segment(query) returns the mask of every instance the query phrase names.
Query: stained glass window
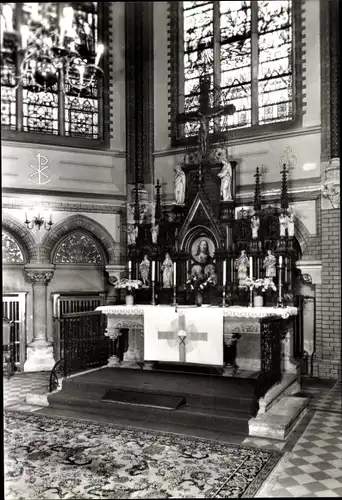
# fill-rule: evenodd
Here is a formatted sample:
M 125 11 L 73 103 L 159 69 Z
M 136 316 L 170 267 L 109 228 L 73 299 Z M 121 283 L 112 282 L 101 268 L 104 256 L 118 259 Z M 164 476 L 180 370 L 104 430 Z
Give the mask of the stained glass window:
M 24 259 L 22 251 L 17 243 L 13 237 L 6 232 L 2 231 L 2 257 L 3 263 L 9 264 L 20 263 L 24 263 Z
M 76 137 L 88 139 L 103 139 L 103 126 L 100 126 L 99 117 L 103 117 L 102 106 L 104 79 L 96 79 L 86 88 L 81 90 L 69 85 L 66 80 L 63 89 L 58 82 L 52 87 L 46 90 L 37 91 L 30 86 L 30 81 L 24 78 L 20 81 L 18 77 L 22 56 L 21 51 L 17 49 L 13 35 L 13 40 L 7 37 L 2 39 L 7 43 L 2 51 L 1 72 L 1 123 L 3 130 L 15 130 L 21 132 L 31 132 L 48 135 Z M 95 54 L 99 36 L 99 13 L 103 5 L 96 2 L 73 2 L 62 6 L 69 5 L 73 7 L 74 27 L 77 50 L 80 55 Z M 47 15 L 51 25 L 59 26 L 62 9 L 58 3 L 2 3 L 1 8 L 1 30 L 5 23 L 12 22 L 12 31 L 6 25 L 6 31 L 17 32 L 37 11 Z M 71 82 L 74 75 L 70 75 Z
M 74 232 L 65 238 L 58 247 L 55 253 L 54 262 L 57 263 L 66 263 L 89 264 L 103 264 L 103 257 L 96 243 L 92 239 L 82 232 Z
M 254 1 L 250 0 L 232 0 L 215 2 L 199 1 L 182 1 L 183 14 L 182 21 L 182 35 L 184 76 L 180 93 L 185 96 L 180 111 L 190 112 L 198 109 L 199 97 L 199 83 L 201 75 L 211 75 L 211 90 L 210 101 L 216 105 L 234 104 L 236 110 L 233 115 L 218 118 L 221 131 L 230 128 L 242 128 L 289 120 L 293 119 L 292 98 L 292 87 L 293 69 L 292 64 L 293 0 Z M 189 122 L 184 125 L 185 136 L 197 135 L 197 128 Z

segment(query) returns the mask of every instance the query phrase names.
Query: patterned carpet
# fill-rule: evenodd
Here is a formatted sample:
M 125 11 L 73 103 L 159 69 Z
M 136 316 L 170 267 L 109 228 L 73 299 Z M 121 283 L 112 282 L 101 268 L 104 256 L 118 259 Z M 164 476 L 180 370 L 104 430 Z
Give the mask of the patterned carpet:
M 62 418 L 58 419 L 32 413 L 20 413 L 7 410 L 4 417 L 5 451 L 5 500 L 68 498 L 208 498 L 253 497 L 281 457 L 279 452 L 222 443 L 172 434 L 123 428 L 112 424 L 101 425 L 86 421 Z

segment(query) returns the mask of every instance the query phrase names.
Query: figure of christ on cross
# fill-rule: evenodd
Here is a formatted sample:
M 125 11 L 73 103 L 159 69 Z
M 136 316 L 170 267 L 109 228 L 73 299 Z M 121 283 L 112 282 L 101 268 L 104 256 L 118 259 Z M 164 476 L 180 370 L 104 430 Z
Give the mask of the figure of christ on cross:
M 199 110 L 187 113 L 180 113 L 178 116 L 178 123 L 195 122 L 200 122 L 199 133 L 199 141 L 201 152 L 202 162 L 207 159 L 209 139 L 209 124 L 211 119 L 219 116 L 228 115 L 233 115 L 236 109 L 234 105 L 230 104 L 226 106 L 211 108 L 209 104 L 210 82 L 210 77 L 201 77 L 200 82 Z
M 172 322 L 172 327 L 174 327 L 174 330 L 166 331 L 158 331 L 158 340 L 169 340 L 173 341 L 179 339 L 179 362 L 186 363 L 186 341 L 207 341 L 207 333 L 203 332 L 196 332 L 192 331 L 187 327 L 184 313 L 180 312 L 178 316 L 178 320 Z

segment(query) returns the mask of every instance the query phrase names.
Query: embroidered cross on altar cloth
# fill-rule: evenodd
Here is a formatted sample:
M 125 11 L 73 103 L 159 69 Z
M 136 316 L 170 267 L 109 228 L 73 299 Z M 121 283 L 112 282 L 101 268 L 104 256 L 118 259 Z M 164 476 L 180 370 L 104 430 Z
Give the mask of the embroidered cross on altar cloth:
M 223 365 L 223 311 L 217 308 L 211 310 L 207 308 L 178 308 L 177 312 L 169 306 L 159 306 L 153 310 L 145 310 L 144 319 L 144 360 L 149 361 L 196 363 L 217 366 Z

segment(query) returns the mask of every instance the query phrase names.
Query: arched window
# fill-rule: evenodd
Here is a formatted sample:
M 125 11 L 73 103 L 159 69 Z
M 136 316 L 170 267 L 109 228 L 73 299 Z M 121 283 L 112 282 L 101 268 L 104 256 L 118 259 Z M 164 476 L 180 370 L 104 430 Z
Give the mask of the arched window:
M 76 231 L 67 236 L 58 246 L 55 252 L 53 262 L 59 264 L 65 263 L 82 264 L 103 265 L 104 261 L 103 254 L 93 239 L 84 233 L 79 231 Z
M 108 3 L 87 2 L 69 3 L 3 3 L 1 7 L 1 122 L 4 139 L 89 147 L 100 147 L 107 144 L 107 87 L 108 30 L 109 24 Z M 59 38 L 65 19 L 64 8 L 72 6 L 69 28 L 76 42 L 69 42 L 68 31 L 64 31 L 64 44 L 73 43 L 80 56 L 80 61 L 87 61 L 91 64 L 95 64 L 97 47 L 102 43 L 107 51 L 106 55 L 98 64 L 104 72 L 104 77 L 96 77 L 88 87 L 82 88 L 73 85 L 79 75 L 70 70 L 66 79 L 69 64 L 65 61 L 58 70 L 59 77 L 57 83 L 48 88 L 41 87 L 37 89 L 30 78 L 30 72 L 26 72 L 24 78 L 19 78 L 24 60 L 22 48 L 33 32 L 28 28 L 37 14 L 49 22 L 49 35 L 53 51 L 60 46 Z M 36 74 L 35 57 L 29 63 L 32 74 Z M 74 66 L 81 71 L 82 64 Z
M 234 0 L 230 1 L 196 1 L 170 2 L 171 22 L 171 73 L 174 113 L 170 118 L 177 122 L 177 113 L 190 112 L 198 109 L 200 80 L 201 75 L 210 75 L 210 89 L 209 102 L 213 107 L 233 104 L 236 109 L 234 114 L 212 119 L 211 132 L 233 130 L 235 136 L 250 135 L 250 130 L 258 126 L 258 133 L 269 124 L 284 128 L 285 123 L 291 124 L 300 117 L 301 92 L 300 75 L 300 67 L 297 62 L 301 60 L 301 22 L 300 3 L 296 0 L 274 0 L 270 1 Z M 198 124 L 187 122 L 182 126 L 176 125 L 175 138 L 197 136 Z M 179 55 L 175 53 L 177 45 Z
M 24 264 L 24 256 L 22 251 L 19 245 L 15 239 L 11 235 L 6 232 L 2 231 L 2 260 L 4 264 Z

